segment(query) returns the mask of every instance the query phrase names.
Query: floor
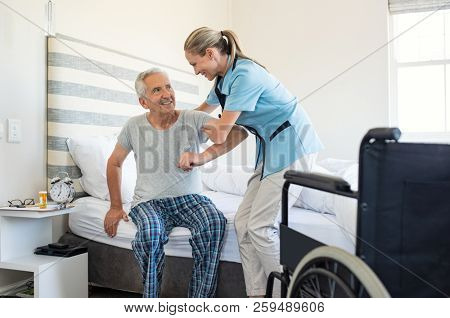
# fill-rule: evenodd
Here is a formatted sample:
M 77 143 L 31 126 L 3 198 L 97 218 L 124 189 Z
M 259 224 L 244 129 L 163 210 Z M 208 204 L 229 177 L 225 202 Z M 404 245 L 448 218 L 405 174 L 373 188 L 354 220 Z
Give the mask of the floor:
M 89 298 L 141 298 L 142 296 L 141 294 L 111 289 L 107 288 L 93 286 L 89 286 Z

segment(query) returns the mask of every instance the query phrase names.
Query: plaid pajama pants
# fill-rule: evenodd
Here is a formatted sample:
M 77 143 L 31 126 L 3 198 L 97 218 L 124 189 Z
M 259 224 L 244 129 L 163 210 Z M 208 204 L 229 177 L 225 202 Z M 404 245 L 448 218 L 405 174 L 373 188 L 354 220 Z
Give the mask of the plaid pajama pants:
M 159 298 L 164 262 L 164 246 L 168 241 L 168 235 L 174 227 L 184 227 L 189 229 L 191 233 L 190 242 L 194 264 L 191 281 L 190 280 L 188 297 L 204 298 L 209 297 L 214 297 L 217 285 L 217 274 L 226 223 L 226 219 L 209 198 L 196 194 L 192 194 L 172 198 L 156 199 L 141 203 L 131 209 L 129 216 L 137 227 L 137 232 L 132 244 L 133 251 L 138 261 L 143 275 L 144 287 L 143 297 Z

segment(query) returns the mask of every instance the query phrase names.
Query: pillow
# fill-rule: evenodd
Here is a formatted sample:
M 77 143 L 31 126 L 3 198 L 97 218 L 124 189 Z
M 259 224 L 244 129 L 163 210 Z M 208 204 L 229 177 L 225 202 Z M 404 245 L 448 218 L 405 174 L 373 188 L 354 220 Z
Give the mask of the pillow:
M 332 214 L 336 216 L 336 221 L 344 235 L 349 238 L 351 242 L 355 245 L 356 241 L 355 237 L 356 233 L 357 209 L 357 200 L 350 198 L 304 187 L 298 199 L 294 205 L 306 209 L 321 213 Z M 358 174 L 359 165 L 353 161 L 332 159 L 327 159 L 319 162 L 329 168 L 333 169 L 333 172 L 317 164 L 313 166 L 312 172 L 336 176 L 340 177 L 349 183 L 352 190 L 357 191 L 358 187 Z
M 321 191 L 306 187 L 303 187 L 297 200 L 293 205 L 301 208 L 310 210 L 321 213 L 330 214 L 334 214 L 334 195 L 327 192 Z M 314 163 L 311 173 L 318 173 L 326 175 L 333 175 L 330 171 Z
M 253 175 L 254 171 L 253 167 L 248 166 L 230 165 L 221 165 L 214 161 L 210 164 L 200 167 L 202 177 L 202 181 L 206 187 L 214 191 L 227 193 L 242 196 L 245 194 L 249 178 Z
M 330 158 L 328 158 L 322 160 L 316 163 L 320 166 L 324 168 L 329 171 L 333 174 L 336 174 L 345 169 L 346 169 L 355 164 L 357 164 L 357 162 L 353 160 L 346 160 Z
M 68 148 L 74 162 L 80 169 L 82 174 L 80 181 L 82 187 L 85 192 L 94 197 L 104 200 L 110 200 L 106 176 L 106 169 L 107 161 L 111 154 L 117 142 L 117 135 L 111 136 L 103 136 L 81 137 L 68 138 L 67 141 Z M 136 181 L 136 166 L 134 157 L 130 154 L 125 161 L 122 167 L 122 178 L 121 191 L 123 203 L 131 202 Z
M 358 187 L 358 180 L 359 166 L 357 163 L 353 163 L 346 166 L 336 172 L 335 174 L 349 183 L 352 190 L 357 191 Z
M 137 178 L 137 170 L 136 163 L 133 152 L 130 152 L 124 162 L 122 166 L 122 175 L 121 190 L 121 194 L 122 200 L 124 204 L 132 202 L 134 194 Z M 110 201 L 109 189 L 108 189 L 106 200 Z M 110 155 L 107 156 L 105 163 L 106 163 Z M 106 165 L 105 167 L 105 174 L 106 172 Z
M 322 213 L 331 214 L 336 215 L 335 208 L 335 204 L 336 198 L 341 196 L 326 192 L 304 187 L 301 192 L 294 206 Z M 349 183 L 352 189 L 356 191 L 358 184 L 358 164 L 353 161 L 332 159 L 325 159 L 328 161 L 321 161 L 320 163 L 326 163 L 327 166 L 335 170 L 331 171 L 317 164 L 313 166 L 312 172 L 340 177 Z

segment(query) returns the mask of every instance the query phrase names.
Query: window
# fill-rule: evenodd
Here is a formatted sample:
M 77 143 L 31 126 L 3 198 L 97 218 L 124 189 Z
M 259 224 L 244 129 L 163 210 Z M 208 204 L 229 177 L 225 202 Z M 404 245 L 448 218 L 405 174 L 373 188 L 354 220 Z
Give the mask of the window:
M 391 101 L 390 110 L 391 124 L 398 127 L 406 134 L 412 135 L 444 138 L 446 142 L 450 142 L 450 10 L 439 10 L 441 11 L 398 14 L 391 16 L 391 38 L 396 38 L 391 47 Z

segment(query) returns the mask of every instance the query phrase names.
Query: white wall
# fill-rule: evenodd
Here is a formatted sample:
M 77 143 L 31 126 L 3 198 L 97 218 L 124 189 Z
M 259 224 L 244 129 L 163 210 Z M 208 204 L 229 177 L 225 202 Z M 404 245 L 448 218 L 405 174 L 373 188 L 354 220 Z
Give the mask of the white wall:
M 183 47 L 186 37 L 195 29 L 202 26 L 208 26 L 218 30 L 230 28 L 230 15 L 231 1 L 227 0 L 215 1 L 200 0 L 188 1 L 179 0 L 163 2 L 140 0 L 127 1 L 89 0 L 74 1 L 70 0 L 57 0 L 56 9 L 56 32 L 72 36 L 93 43 L 118 50 L 182 69 L 193 73 L 192 67 L 185 60 Z M 252 135 L 247 141 L 228 154 L 218 159 L 219 164 L 254 165 L 254 139 Z M 212 83 L 200 77 L 202 84 L 202 95 L 206 98 Z M 107 14 L 102 13 L 107 8 Z M 79 23 L 81 16 L 83 23 Z
M 5 128 L 4 136 L 0 141 L 0 204 L 5 204 L 8 199 L 19 198 L 37 197 L 37 192 L 47 187 L 45 178 L 46 172 L 46 87 L 45 83 L 46 69 L 45 37 L 41 30 L 0 4 L 0 122 Z M 28 1 L 16 1 L 4 1 L 40 26 L 44 25 L 45 0 Z M 6 143 L 7 129 L 6 122 L 7 118 L 21 119 L 22 123 L 22 142 L 18 144 Z
M 232 27 L 236 31 L 247 54 L 262 63 L 296 95 L 302 99 L 340 73 L 387 42 L 388 38 L 388 25 L 387 0 L 323 0 L 319 1 L 303 0 L 248 0 L 244 1 L 232 0 Z M 309 114 L 326 148 L 320 157 L 330 157 L 357 159 L 359 143 L 365 133 L 369 128 L 388 125 L 388 49 L 384 48 L 336 80 L 305 99 L 302 104 Z
M 246 51 L 264 64 L 294 93 L 302 98 L 387 41 L 387 0 L 323 0 L 319 2 L 302 0 L 248 0 L 244 1 L 232 0 L 211 1 L 207 0 L 173 1 L 137 0 L 94 0 L 52 0 L 55 4 L 55 31 L 60 33 L 191 71 L 184 57 L 182 47 L 186 36 L 195 28 L 205 25 L 218 29 L 231 28 L 237 32 Z M 22 119 L 22 144 L 7 144 L 5 135 L 0 141 L 0 206 L 12 198 L 37 197 L 37 192 L 46 187 L 46 64 L 44 32 L 0 3 L 0 122 L 6 127 L 6 118 Z M 388 58 L 386 50 L 382 50 L 303 102 L 327 148 L 322 155 L 344 158 L 355 158 L 360 139 L 368 128 L 388 124 Z M 48 0 L 2 0 L 41 27 L 46 28 L 45 6 Z M 252 164 L 252 141 L 243 148 L 250 149 L 244 155 L 246 163 Z M 57 220 L 53 237 L 58 237 L 64 229 L 62 220 Z M 241 162 L 242 152 L 232 152 L 233 163 Z
M 206 25 L 216 28 L 223 28 L 229 26 L 229 0 L 216 1 L 200 0 L 185 1 L 181 0 L 164 1 L 148 0 L 95 0 L 53 0 L 55 7 L 55 32 L 67 35 L 151 60 L 192 71 L 184 57 L 183 46 L 185 38 L 195 28 Z M 4 205 L 8 199 L 17 198 L 37 197 L 38 191 L 46 188 L 46 74 L 45 33 L 22 17 L 0 4 L 0 122 L 6 127 L 6 118 L 22 119 L 22 144 L 11 144 L 6 142 L 6 136 L 0 140 L 0 205 Z M 48 28 L 45 7 L 47 0 L 4 0 L 5 3 L 44 29 Z M 59 237 L 64 230 L 64 221 L 58 218 L 54 223 L 54 238 Z

